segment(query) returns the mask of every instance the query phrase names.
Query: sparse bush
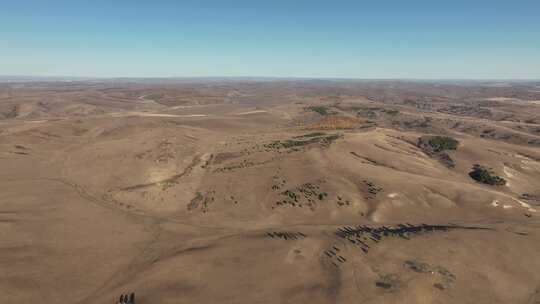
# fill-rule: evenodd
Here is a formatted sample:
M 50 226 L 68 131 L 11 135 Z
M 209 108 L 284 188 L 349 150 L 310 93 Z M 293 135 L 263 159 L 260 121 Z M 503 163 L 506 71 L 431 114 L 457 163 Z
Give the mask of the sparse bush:
M 329 114 L 328 107 L 324 106 L 310 106 L 312 107 L 308 107 L 308 109 L 317 113 L 324 116 Z
M 438 136 L 434 137 L 429 140 L 429 144 L 433 149 L 435 152 L 439 152 L 447 150 L 456 150 L 459 144 L 460 143 L 456 140 L 450 137 L 442 136 Z
M 395 116 L 399 114 L 399 111 L 397 110 L 390 109 L 392 110 L 386 110 L 385 113 L 392 116 Z
M 204 197 L 200 192 L 197 192 L 195 196 L 190 202 L 187 207 L 188 211 L 190 211 L 194 209 L 198 208 L 199 204 L 203 201 Z
M 362 109 L 362 110 L 357 112 L 357 116 L 358 116 L 371 119 L 376 119 L 378 116 L 378 112 L 374 111 L 370 109 Z
M 502 186 L 506 184 L 506 180 L 503 178 L 494 174 L 494 172 L 490 169 L 480 165 L 476 164 L 475 164 L 472 169 L 472 170 L 469 174 L 470 177 L 477 181 L 485 184 L 492 185 Z
M 445 151 L 451 150 L 455 150 L 459 147 L 459 142 L 455 139 L 450 137 L 444 136 L 423 136 L 418 139 L 418 146 L 427 154 L 438 159 L 442 163 L 449 168 L 455 167 L 455 164 L 453 160 Z
M 162 181 L 158 183 L 162 190 L 165 190 L 172 187 L 176 185 L 176 182 L 169 180 L 165 180 L 167 181 Z
M 302 138 L 317 137 L 324 136 L 327 134 L 320 132 L 314 132 L 312 133 L 305 134 L 303 135 L 293 137 L 295 138 Z
M 334 130 L 353 129 L 357 128 L 361 125 L 361 121 L 356 118 L 346 116 L 336 115 L 327 115 L 316 123 L 313 124 L 308 128 L 318 130 Z M 335 113 L 330 113 L 333 114 Z
M 418 146 L 436 153 L 445 151 L 450 150 L 456 150 L 459 145 L 459 141 L 453 138 L 445 136 L 424 136 L 419 138 L 418 142 Z
M 311 133 L 301 136 L 297 136 L 292 139 L 288 139 L 283 141 L 278 140 L 265 145 L 265 147 L 275 149 L 279 149 L 283 148 L 288 149 L 293 149 L 299 147 L 305 146 L 310 144 L 319 143 L 325 145 L 331 144 L 334 141 L 338 139 L 343 136 L 340 134 L 335 134 L 315 133 Z
M 340 134 L 333 134 L 329 135 L 323 138 L 322 139 L 328 143 L 331 143 L 336 140 L 342 137 L 342 135 Z
M 149 100 L 158 100 L 162 98 L 163 98 L 163 94 L 161 93 L 151 93 L 146 95 L 145 94 L 144 99 Z

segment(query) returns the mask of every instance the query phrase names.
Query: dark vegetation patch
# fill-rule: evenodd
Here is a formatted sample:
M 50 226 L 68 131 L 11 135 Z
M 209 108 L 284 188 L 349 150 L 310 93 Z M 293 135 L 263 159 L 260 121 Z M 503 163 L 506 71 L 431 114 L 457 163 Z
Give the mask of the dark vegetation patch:
M 313 132 L 311 133 L 310 133 L 293 137 L 294 138 L 308 138 L 317 137 L 326 136 L 326 133 L 320 132 Z
M 388 109 L 376 107 L 352 107 L 352 110 L 356 111 L 356 115 L 359 117 L 370 119 L 375 119 L 380 117 L 384 115 L 395 116 L 399 115 L 399 111 L 394 109 Z
M 540 206 L 540 193 L 524 193 L 519 196 L 520 201 L 521 200 L 523 200 L 532 205 L 539 206 Z
M 502 186 L 506 184 L 506 180 L 505 179 L 501 177 L 496 175 L 492 169 L 483 166 L 478 164 L 475 164 L 472 169 L 472 170 L 469 174 L 470 177 L 479 182 L 485 184 L 498 186 Z
M 515 129 L 519 131 L 522 131 L 530 133 L 536 135 L 540 134 L 540 127 L 536 126 L 518 125 L 514 126 L 513 129 Z
M 400 281 L 398 276 L 394 274 L 386 274 L 388 275 L 383 275 L 375 282 L 375 286 L 389 291 L 394 291 L 394 290 L 398 289 L 401 284 L 401 281 Z
M 450 137 L 444 136 L 435 136 L 428 139 L 427 143 L 431 148 L 434 152 L 440 152 L 448 150 L 456 150 L 459 144 L 459 142 L 455 139 Z
M 475 117 L 487 119 L 492 117 L 492 112 L 488 109 L 476 106 L 456 105 L 450 105 L 450 106 L 439 109 L 438 112 L 448 114 L 456 115 L 458 116 Z
M 200 192 L 197 192 L 195 196 L 190 202 L 187 207 L 187 210 L 190 211 L 195 209 L 198 208 L 204 197 L 203 196 Z
M 407 268 L 418 273 L 427 273 L 431 272 L 431 268 L 429 265 L 429 264 L 416 261 L 408 260 L 406 261 L 405 261 L 403 265 Z
M 273 161 L 273 159 L 270 159 L 262 161 L 256 162 L 245 159 L 238 163 L 229 164 L 223 167 L 215 169 L 214 172 L 221 172 L 234 171 L 240 169 L 264 165 Z
M 438 101 L 432 100 L 417 100 L 409 98 L 408 98 L 404 100 L 403 99 L 402 104 L 409 107 L 413 107 L 422 110 L 432 110 L 436 108 L 437 102 Z
M 315 144 L 319 144 L 325 147 L 329 146 L 331 144 L 336 140 L 343 136 L 340 134 L 313 133 L 306 134 L 306 135 L 293 137 L 292 139 L 280 140 L 274 141 L 268 144 L 264 145 L 264 147 L 271 150 L 290 149 L 297 151 L 297 149 L 308 145 Z
M 156 93 L 151 93 L 144 95 L 144 99 L 147 100 L 155 100 L 155 101 L 159 100 L 164 97 L 164 94 L 162 93 L 154 92 Z
M 532 124 L 540 124 L 540 119 L 535 117 L 533 118 L 528 118 L 524 120 L 525 123 Z
M 198 192 L 197 191 L 196 195 L 187 206 L 187 210 L 190 211 L 200 208 L 203 213 L 209 212 L 209 208 L 210 204 L 214 202 L 215 198 L 214 199 L 215 191 L 208 191 L 203 195 L 202 193 Z
M 387 282 L 382 281 L 378 281 L 375 283 L 377 287 L 381 288 L 388 289 L 392 288 L 392 284 Z
M 313 106 L 306 108 L 309 110 L 317 113 L 323 116 L 331 114 L 333 114 L 333 112 L 330 112 L 330 108 L 326 106 Z
M 273 178 L 272 190 L 276 192 L 279 196 L 277 201 L 273 204 L 272 209 L 288 206 L 298 208 L 304 208 L 306 207 L 312 211 L 316 209 L 317 205 L 326 201 L 331 201 L 328 193 L 323 190 L 323 184 L 327 183 L 324 179 L 320 179 L 313 182 L 302 184 L 293 188 L 286 188 L 287 181 L 276 174 Z M 341 207 L 350 206 L 351 201 L 339 195 L 336 195 L 336 206 Z
M 445 136 L 423 136 L 418 139 L 417 146 L 423 150 L 427 155 L 436 159 L 443 164 L 449 168 L 455 167 L 455 163 L 446 151 L 456 150 L 459 145 L 459 141 L 451 137 Z
M 429 117 L 426 116 L 421 119 L 417 119 L 402 121 L 394 121 L 392 122 L 395 127 L 413 130 L 426 129 L 432 127 L 433 118 Z
M 176 154 L 174 144 L 167 140 L 161 140 L 155 148 L 145 150 L 145 151 L 135 154 L 135 158 L 140 159 L 150 159 L 155 161 L 159 163 L 166 163 L 174 159 Z
M 19 105 L 14 105 L 11 110 L 3 115 L 8 119 L 15 118 L 19 115 L 20 107 Z
M 320 184 L 325 182 L 321 180 L 314 183 L 306 183 L 294 188 L 283 191 L 278 194 L 283 198 L 274 204 L 278 207 L 289 206 L 301 208 L 306 207 L 313 211 L 315 210 L 318 201 L 323 201 L 327 198 L 328 194 L 321 190 Z M 272 189 L 277 192 L 285 183 L 273 185 Z
M 452 272 L 445 268 L 441 266 L 433 266 L 429 264 L 413 260 L 406 260 L 403 265 L 406 268 L 418 273 L 423 274 L 432 274 L 437 275 L 440 282 L 434 284 L 435 288 L 442 290 L 449 288 L 456 280 L 456 276 Z
M 511 127 L 513 130 L 506 128 L 505 129 L 489 125 L 484 125 L 477 122 L 470 121 L 468 122 L 457 122 L 450 126 L 450 129 L 465 133 L 485 139 L 498 140 L 514 144 L 525 145 L 533 145 L 537 146 L 540 145 L 540 139 L 533 136 L 538 134 L 535 129 L 525 130 L 519 130 L 519 128 L 515 126 Z M 523 133 L 517 133 L 521 131 Z

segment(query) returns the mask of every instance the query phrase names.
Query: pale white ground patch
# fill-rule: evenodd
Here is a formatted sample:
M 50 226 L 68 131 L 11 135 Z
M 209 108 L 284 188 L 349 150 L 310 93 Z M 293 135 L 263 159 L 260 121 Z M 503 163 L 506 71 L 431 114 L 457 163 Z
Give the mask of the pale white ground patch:
M 535 170 L 535 168 L 540 168 L 540 163 L 536 162 L 537 161 L 527 160 L 522 160 L 521 163 L 524 164 L 520 167 L 526 170 Z
M 513 199 L 519 204 L 520 204 L 521 207 L 525 208 L 530 212 L 537 212 L 537 210 L 533 208 L 532 207 L 531 205 L 520 200 L 516 199 Z
M 285 258 L 285 263 L 290 264 L 292 264 L 311 259 L 314 251 L 313 244 L 309 244 L 308 242 L 302 240 L 298 240 L 296 246 L 291 247 L 287 254 Z
M 152 95 L 150 94 L 146 94 L 144 95 L 143 95 L 138 98 L 142 103 L 146 103 L 157 104 L 155 101 L 155 100 L 150 99 L 146 99 L 146 97 Z
M 268 113 L 268 111 L 264 110 L 253 110 L 255 111 L 250 111 L 238 113 L 235 115 L 246 115 L 255 114 L 264 113 Z
M 501 97 L 493 97 L 491 98 L 487 98 L 484 100 L 493 101 L 498 101 L 502 102 L 509 101 L 518 101 L 520 100 L 515 98 Z
M 525 100 L 517 98 L 498 97 L 494 97 L 492 98 L 487 98 L 486 100 L 492 101 L 507 102 L 514 102 L 525 103 L 536 104 L 540 104 L 540 100 Z
M 207 107 L 215 105 L 216 104 L 202 104 L 200 105 L 185 105 L 169 107 L 168 109 L 172 110 L 179 109 L 193 108 L 200 107 Z
M 159 182 L 168 178 L 175 172 L 170 169 L 157 168 L 153 168 L 152 171 L 149 172 L 149 176 L 147 182 L 150 183 L 155 183 Z
M 503 170 L 505 174 L 508 178 L 514 178 L 515 176 L 515 172 L 516 174 L 515 170 L 512 169 L 508 167 L 504 166 L 503 169 Z
M 406 203 L 400 200 L 394 200 L 390 203 L 394 206 L 397 207 L 402 207 L 406 205 Z
M 203 114 L 195 114 L 185 115 L 167 114 L 157 113 L 137 112 L 127 112 L 123 113 L 111 113 L 111 116 L 116 117 L 138 116 L 141 117 L 154 117 L 175 118 L 182 118 L 201 117 L 206 117 L 209 115 Z
M 527 209 L 527 211 L 532 212 L 537 212 L 537 210 L 530 205 L 518 199 L 514 199 L 516 198 L 512 199 L 520 205 L 520 207 Z M 499 201 L 494 199 L 490 205 L 494 207 L 498 207 L 501 205 Z M 502 207 L 504 209 L 510 209 L 515 207 L 509 204 L 503 204 Z

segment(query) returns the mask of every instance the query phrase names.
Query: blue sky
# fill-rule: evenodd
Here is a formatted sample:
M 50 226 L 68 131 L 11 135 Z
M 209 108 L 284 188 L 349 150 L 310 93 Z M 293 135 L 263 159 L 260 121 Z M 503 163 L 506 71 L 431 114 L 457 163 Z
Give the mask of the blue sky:
M 316 0 L 250 0 L 149 1 L 99 0 L 88 1 L 20 0 L 0 0 L 0 75 L 41 75 L 119 77 L 224 76 L 331 77 L 356 78 L 540 78 L 540 1 L 500 0 L 485 1 L 437 0 L 322 1 Z

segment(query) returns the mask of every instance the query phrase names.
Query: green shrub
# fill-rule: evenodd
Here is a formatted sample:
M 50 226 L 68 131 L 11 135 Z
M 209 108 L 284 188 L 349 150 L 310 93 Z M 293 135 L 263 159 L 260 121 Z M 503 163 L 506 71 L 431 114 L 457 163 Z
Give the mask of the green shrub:
M 285 148 L 286 149 L 300 147 L 315 143 L 330 144 L 334 141 L 342 137 L 342 134 L 329 134 L 318 132 L 314 132 L 316 133 L 312 133 L 300 136 L 297 136 L 292 139 L 282 140 L 284 141 L 277 140 L 265 145 L 265 147 L 275 149 Z
M 327 107 L 323 106 L 312 106 L 308 108 L 308 109 L 317 113 L 324 116 L 329 114 L 328 109 Z
M 436 153 L 445 151 L 450 150 L 456 150 L 459 145 L 459 141 L 453 138 L 445 136 L 424 136 L 418 139 L 418 144 L 419 146 L 432 151 Z
M 176 185 L 176 182 L 169 180 L 164 181 L 158 182 L 158 185 L 163 189 L 161 190 L 165 190 L 172 187 Z
M 470 177 L 477 181 L 485 184 L 492 185 L 502 186 L 506 184 L 506 180 L 503 178 L 494 174 L 494 172 L 490 169 L 480 165 L 477 164 L 473 166 L 472 170 L 469 174 Z
M 319 137 L 324 136 L 327 134 L 320 132 L 314 132 L 312 133 L 305 134 L 303 135 L 293 137 L 296 138 L 302 138 L 315 137 Z
M 456 150 L 459 144 L 460 143 L 456 140 L 450 137 L 442 136 L 435 136 L 429 140 L 429 144 L 433 149 L 435 152 L 439 152 L 447 150 Z

